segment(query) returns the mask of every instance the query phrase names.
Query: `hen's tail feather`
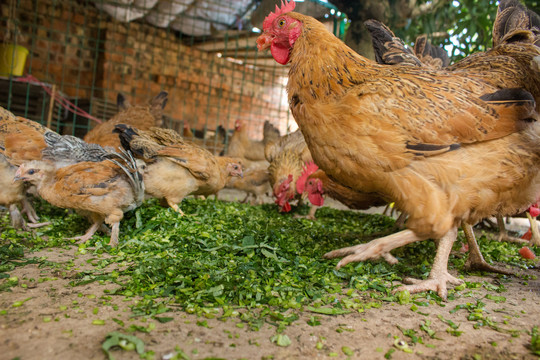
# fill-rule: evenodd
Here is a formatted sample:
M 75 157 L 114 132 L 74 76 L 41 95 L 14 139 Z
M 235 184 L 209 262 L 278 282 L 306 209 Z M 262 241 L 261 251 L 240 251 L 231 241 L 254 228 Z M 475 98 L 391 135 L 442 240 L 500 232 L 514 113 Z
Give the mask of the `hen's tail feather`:
M 52 160 L 58 163 L 62 163 L 71 164 L 85 161 L 98 162 L 102 161 L 106 158 L 109 151 L 97 144 L 90 144 L 85 142 L 81 139 L 70 135 L 60 135 L 52 131 L 49 131 L 44 134 L 44 139 L 47 146 L 42 152 L 43 159 Z
M 143 156 L 143 154 L 136 150 L 131 147 L 131 142 L 134 137 L 138 135 L 137 130 L 132 127 L 128 125 L 124 124 L 117 124 L 112 132 L 119 134 L 119 138 L 122 146 L 125 150 L 130 151 L 136 155 Z
M 175 135 L 167 131 L 162 131 L 167 129 L 161 129 L 155 134 L 158 138 L 153 137 L 151 133 L 140 131 L 128 125 L 122 124 L 117 124 L 115 128 L 114 132 L 119 133 L 119 137 L 123 148 L 132 152 L 136 156 L 145 160 L 145 161 L 152 160 L 163 147 L 158 141 L 162 141 L 168 144 L 183 144 L 185 143 L 179 134 L 171 130 Z M 180 137 L 179 141 L 174 141 L 176 136 Z
M 450 63 L 450 59 L 447 52 L 443 48 L 439 46 L 433 46 L 429 41 L 426 35 L 421 35 L 416 38 L 414 48 L 414 52 L 421 62 L 425 64 L 430 65 L 435 68 L 443 68 L 447 67 Z
M 272 124 L 267 120 L 264 122 L 263 129 L 263 144 L 267 144 L 271 142 L 277 141 L 280 137 L 281 135 L 278 129 Z
M 502 0 L 499 5 L 497 15 L 493 27 L 493 45 L 494 47 L 502 43 L 509 42 L 523 41 L 528 42 L 533 38 L 533 42 L 538 46 L 540 42 L 540 16 L 526 7 L 518 0 Z M 527 30 L 530 32 L 530 36 L 523 36 L 523 33 L 519 36 L 513 35 L 509 35 L 520 30 Z
M 384 24 L 376 20 L 367 20 L 364 23 L 371 35 L 377 63 L 391 65 L 402 64 L 406 64 L 414 66 L 422 66 L 421 61 L 413 54 L 411 50 L 406 47 L 401 39 L 395 36 L 393 32 Z
M 145 190 L 142 173 L 141 173 L 136 161 L 129 150 L 120 149 L 120 153 L 114 152 L 109 153 L 107 159 L 122 169 L 127 176 L 131 186 L 135 195 L 135 208 L 141 205 L 144 199 L 144 194 Z M 120 161 L 115 160 L 114 157 L 117 157 Z

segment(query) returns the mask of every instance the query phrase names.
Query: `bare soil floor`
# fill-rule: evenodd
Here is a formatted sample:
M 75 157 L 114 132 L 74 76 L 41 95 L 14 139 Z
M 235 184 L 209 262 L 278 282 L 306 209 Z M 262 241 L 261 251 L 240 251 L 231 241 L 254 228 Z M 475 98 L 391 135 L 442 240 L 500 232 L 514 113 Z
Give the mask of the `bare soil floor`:
M 213 318 L 200 317 L 180 311 L 169 312 L 163 315 L 174 319 L 166 323 L 134 316 L 129 307 L 138 299 L 118 296 L 108 296 L 105 291 L 114 289 L 115 284 L 94 282 L 74 287 L 69 284 L 74 274 L 92 267 L 87 263 L 93 256 L 80 254 L 77 246 L 67 249 L 54 248 L 27 254 L 27 258 L 42 257 L 52 261 L 50 266 L 27 265 L 18 267 L 9 274 L 19 279 L 18 284 L 7 291 L 0 291 L 0 359 L 106 359 L 102 346 L 109 332 L 117 331 L 136 336 L 144 343 L 148 358 L 163 359 L 363 359 L 419 359 L 537 359 L 530 349 L 532 327 L 540 325 L 540 271 L 536 268 L 520 271 L 518 277 L 503 277 L 487 274 L 480 276 L 463 274 L 466 281 L 480 283 L 481 287 L 456 292 L 454 299 L 440 305 L 432 301 L 427 307 L 410 304 L 384 303 L 381 307 L 342 315 L 329 316 L 303 311 L 300 319 L 283 330 L 292 342 L 288 347 L 279 346 L 270 340 L 276 333 L 276 326 L 268 324 L 258 331 L 249 330 L 239 319 L 234 318 L 223 321 Z M 115 359 L 140 359 L 135 350 L 116 349 L 111 352 Z M 75 258 L 76 265 L 69 270 L 53 264 L 63 263 Z M 502 286 L 506 291 L 499 293 L 500 299 L 493 296 L 493 288 Z M 308 324 L 314 317 L 321 325 Z M 449 323 L 459 327 L 453 331 Z M 1 285 L 10 280 L 0 280 Z

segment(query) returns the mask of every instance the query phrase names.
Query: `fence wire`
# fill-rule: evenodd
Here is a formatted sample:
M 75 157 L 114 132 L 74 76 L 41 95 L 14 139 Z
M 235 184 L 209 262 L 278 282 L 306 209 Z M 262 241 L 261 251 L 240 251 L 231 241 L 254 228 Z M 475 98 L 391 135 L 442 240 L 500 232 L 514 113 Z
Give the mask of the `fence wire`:
M 204 146 L 217 153 L 223 148 L 238 118 L 248 125 L 252 138 L 261 138 L 263 121 L 268 120 L 284 133 L 296 127 L 289 113 L 285 90 L 287 69 L 278 64 L 266 54 L 257 53 L 255 40 L 258 36 L 249 19 L 261 1 L 249 0 L 107 0 L 85 1 L 53 0 L 10 0 L 1 6 L 0 27 L 4 28 L 3 43 L 23 47 L 29 51 L 22 75 L 12 73 L 20 54 L 0 48 L 0 104 L 18 115 L 38 121 L 63 134 L 82 136 L 100 121 L 105 121 L 117 113 L 116 98 L 118 93 L 123 93 L 131 103 L 145 103 L 161 91 L 169 92 L 165 125 L 189 136 L 197 137 Z M 345 20 L 333 15 L 329 27 L 342 35 Z M 224 136 L 218 136 L 218 128 L 225 128 Z

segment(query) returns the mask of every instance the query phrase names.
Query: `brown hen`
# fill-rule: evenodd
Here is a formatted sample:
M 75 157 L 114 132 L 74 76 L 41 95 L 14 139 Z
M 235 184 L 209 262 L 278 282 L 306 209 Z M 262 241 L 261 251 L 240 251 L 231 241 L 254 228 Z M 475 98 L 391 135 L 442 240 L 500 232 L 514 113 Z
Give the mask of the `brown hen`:
M 144 192 L 144 187 L 142 183 L 142 176 L 138 171 L 136 163 L 130 158 L 115 154 L 110 159 L 106 159 L 100 162 L 86 161 L 58 168 L 56 163 L 52 161 L 32 161 L 24 163 L 20 166 L 15 175 L 14 180 L 28 181 L 36 186 L 38 194 L 45 200 L 58 207 L 73 209 L 92 220 L 92 224 L 84 235 L 73 238 L 83 242 L 88 241 L 104 222 L 112 226 L 111 235 L 109 245 L 114 246 L 118 245 L 119 228 L 124 212 L 134 209 L 142 203 Z
M 378 65 L 357 54 L 327 31 L 323 25 L 311 17 L 293 12 L 295 2 L 291 2 L 265 18 L 263 33 L 257 41 L 260 50 L 270 48 L 274 59 L 282 64 L 290 63 L 288 93 L 291 110 L 304 135 L 314 160 L 330 177 L 353 189 L 376 193 L 393 200 L 398 208 L 408 214 L 407 230 L 371 242 L 331 252 L 326 257 L 345 257 L 336 266 L 341 267 L 350 262 L 376 258 L 398 246 L 431 238 L 439 240 L 438 250 L 428 279 L 401 288 L 413 292 L 434 290 L 446 299 L 447 282 L 457 284 L 463 282 L 450 275 L 447 269 L 448 257 L 461 222 L 473 223 L 495 213 L 512 213 L 533 203 L 540 188 L 537 174 L 540 167 L 540 127 L 537 123 L 536 102 L 540 94 L 540 74 L 535 68 L 540 50 L 531 43 L 504 43 L 474 58 L 492 65 L 490 69 L 472 64 L 453 71 L 427 69 L 422 67 Z
M 147 131 L 139 130 L 124 124 L 117 124 L 115 130 L 119 135 L 122 144 L 126 150 L 130 150 L 137 156 L 145 161 L 147 165 L 143 175 L 146 192 L 149 196 L 165 200 L 169 206 L 179 213 L 184 214 L 178 205 L 187 195 L 202 195 L 207 196 L 216 193 L 224 187 L 231 177 L 236 176 L 242 177 L 242 165 L 238 159 L 229 157 L 218 157 L 213 155 L 208 151 L 196 145 L 183 140 L 181 136 L 172 130 L 152 128 Z

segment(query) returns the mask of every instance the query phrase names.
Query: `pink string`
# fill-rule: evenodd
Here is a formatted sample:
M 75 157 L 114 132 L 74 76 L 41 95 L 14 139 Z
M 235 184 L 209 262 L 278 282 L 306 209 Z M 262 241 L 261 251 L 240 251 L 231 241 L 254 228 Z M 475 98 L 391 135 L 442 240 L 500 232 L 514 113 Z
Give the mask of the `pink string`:
M 88 113 L 82 109 L 78 107 L 73 103 L 64 97 L 58 92 L 55 93 L 53 97 L 52 91 L 49 85 L 41 82 L 38 79 L 31 75 L 27 75 L 24 77 L 20 77 L 14 80 L 20 82 L 35 83 L 39 85 L 56 101 L 64 108 L 78 115 L 89 119 L 97 122 L 102 124 L 103 120 L 97 118 Z

